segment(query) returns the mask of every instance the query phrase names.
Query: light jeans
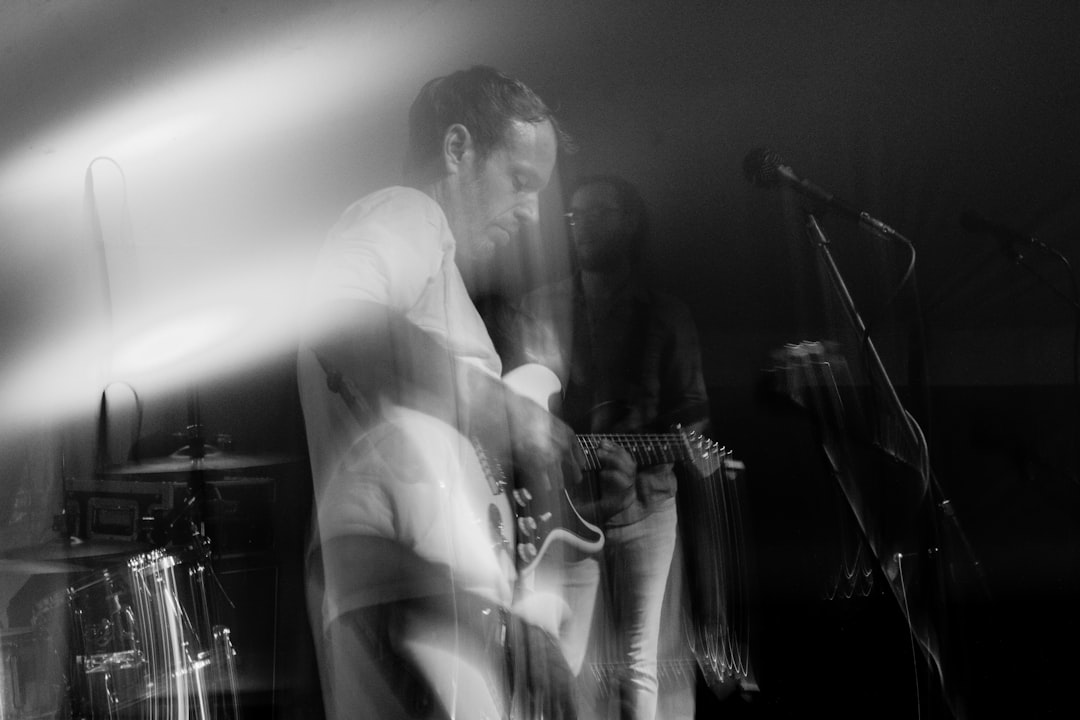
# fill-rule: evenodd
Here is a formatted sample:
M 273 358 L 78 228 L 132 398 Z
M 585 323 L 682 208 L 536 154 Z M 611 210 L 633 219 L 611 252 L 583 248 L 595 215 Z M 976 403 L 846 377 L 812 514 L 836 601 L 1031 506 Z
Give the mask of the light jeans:
M 663 603 L 677 536 L 677 514 L 675 501 L 672 497 L 637 523 L 607 528 L 601 573 L 601 601 L 605 611 L 597 616 L 607 620 L 606 627 L 594 628 L 594 638 L 607 646 L 598 648 L 598 654 L 609 659 L 617 682 L 620 719 L 625 720 L 653 720 L 656 715 L 659 685 L 658 674 L 658 651 Z

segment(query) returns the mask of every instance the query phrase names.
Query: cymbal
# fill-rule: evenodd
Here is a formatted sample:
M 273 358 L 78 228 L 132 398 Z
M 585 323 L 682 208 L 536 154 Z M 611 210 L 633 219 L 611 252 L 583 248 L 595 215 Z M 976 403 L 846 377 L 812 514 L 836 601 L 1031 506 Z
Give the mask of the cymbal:
M 76 564 L 53 561 L 9 558 L 0 558 L 0 574 L 29 575 L 70 573 L 83 572 L 88 568 Z
M 193 457 L 187 446 L 168 456 L 144 460 L 113 466 L 102 472 L 107 475 L 130 475 L 184 473 L 196 471 L 218 471 L 237 470 L 286 464 L 299 461 L 301 456 L 282 454 L 243 454 L 226 451 L 207 445 L 203 457 Z
M 152 545 L 131 541 L 67 541 L 58 539 L 39 546 L 22 548 L 5 554 L 4 558 L 0 560 L 0 567 L 8 563 L 14 568 L 22 565 L 27 568 L 40 567 L 42 572 L 61 572 L 73 569 L 79 571 L 85 570 L 102 561 L 109 562 L 150 550 Z

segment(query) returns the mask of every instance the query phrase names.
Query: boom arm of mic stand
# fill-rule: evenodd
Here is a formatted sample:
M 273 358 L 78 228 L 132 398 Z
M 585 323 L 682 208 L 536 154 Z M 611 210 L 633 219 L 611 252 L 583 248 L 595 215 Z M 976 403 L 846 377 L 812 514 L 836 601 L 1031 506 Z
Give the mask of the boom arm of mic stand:
M 953 506 L 936 482 L 929 465 L 929 449 L 922 431 L 903 405 L 858 311 L 829 249 L 830 243 L 812 212 L 807 212 L 807 232 L 812 243 L 818 251 L 828 271 L 835 290 L 841 299 L 850 322 L 864 343 L 875 371 L 884 385 L 889 401 L 903 420 L 905 428 L 918 448 L 920 455 L 919 473 L 923 492 L 931 491 L 931 501 L 940 509 L 957 533 L 977 575 L 980 587 L 985 596 L 989 596 L 985 577 L 965 534 L 961 528 Z
M 915 425 L 910 415 L 904 407 L 871 338 L 829 249 L 830 243 L 813 213 L 807 212 L 807 229 L 811 242 L 819 252 L 823 263 L 827 269 L 833 286 L 841 300 L 849 320 L 867 349 L 874 370 L 879 376 L 885 388 L 887 396 L 894 409 L 903 420 L 905 429 L 920 452 L 920 475 L 924 491 L 929 487 L 928 458 L 928 449 L 922 433 Z

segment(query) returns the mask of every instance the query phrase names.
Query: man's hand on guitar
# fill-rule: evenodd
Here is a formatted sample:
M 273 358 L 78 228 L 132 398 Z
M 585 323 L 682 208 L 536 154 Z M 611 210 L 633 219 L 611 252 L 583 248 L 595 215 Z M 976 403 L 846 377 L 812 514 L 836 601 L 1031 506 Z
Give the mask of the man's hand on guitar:
M 510 441 L 515 471 L 528 485 L 546 492 L 553 489 L 570 488 L 579 484 L 585 459 L 574 433 L 568 425 L 531 400 L 512 393 L 506 393 L 507 415 L 509 422 Z
M 596 486 L 593 490 L 591 500 L 574 501 L 579 509 L 593 522 L 602 522 L 628 507 L 636 498 L 636 479 L 638 466 L 633 456 L 626 449 L 611 441 L 602 439 L 593 452 L 600 463 Z
M 599 473 L 599 483 L 602 491 L 620 495 L 628 491 L 633 492 L 637 473 L 637 464 L 632 455 L 626 449 L 607 439 L 601 441 L 596 451 L 597 456 L 601 463 L 601 469 Z

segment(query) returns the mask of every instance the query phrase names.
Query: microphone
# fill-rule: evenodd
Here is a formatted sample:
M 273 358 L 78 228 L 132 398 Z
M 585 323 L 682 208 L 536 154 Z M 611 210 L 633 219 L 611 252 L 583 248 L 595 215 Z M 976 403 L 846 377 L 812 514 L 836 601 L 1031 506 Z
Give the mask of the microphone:
M 773 187 L 782 183 L 826 205 L 843 204 L 833 195 L 806 180 L 800 179 L 789 166 L 785 165 L 779 153 L 767 148 L 759 147 L 751 150 L 744 159 L 743 164 L 744 175 L 753 184 L 759 187 Z
M 817 202 L 829 207 L 883 235 L 909 242 L 891 227 L 865 212 L 857 209 L 807 180 L 798 177 L 790 167 L 783 163 L 781 156 L 769 148 L 759 147 L 751 150 L 743 159 L 743 172 L 748 181 L 759 187 L 772 187 L 782 184 Z
M 1016 243 L 1022 245 L 1032 246 L 1042 244 L 1034 237 L 1020 232 L 1003 224 L 988 219 L 971 210 L 965 210 L 960 216 L 960 224 L 963 229 L 973 233 L 983 233 L 995 237 L 1008 243 Z

